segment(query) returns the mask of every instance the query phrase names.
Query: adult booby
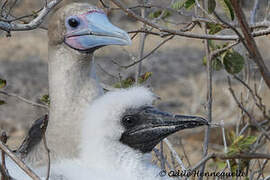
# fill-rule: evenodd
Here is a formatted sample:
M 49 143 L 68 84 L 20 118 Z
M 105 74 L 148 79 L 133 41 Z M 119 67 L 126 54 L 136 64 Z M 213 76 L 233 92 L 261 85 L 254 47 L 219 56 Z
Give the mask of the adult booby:
M 49 22 L 48 33 L 49 41 L 48 45 L 49 51 L 49 91 L 50 99 L 49 122 L 46 135 L 51 154 L 51 159 L 74 158 L 77 156 L 81 129 L 81 122 L 85 108 L 101 91 L 96 79 L 93 60 L 93 52 L 100 47 L 108 45 L 129 45 L 131 41 L 127 33 L 119 28 L 111 24 L 106 15 L 102 10 L 87 3 L 73 3 L 59 9 L 52 17 Z M 26 162 L 36 165 L 44 165 L 47 161 L 46 151 L 42 142 L 30 152 L 26 158 Z

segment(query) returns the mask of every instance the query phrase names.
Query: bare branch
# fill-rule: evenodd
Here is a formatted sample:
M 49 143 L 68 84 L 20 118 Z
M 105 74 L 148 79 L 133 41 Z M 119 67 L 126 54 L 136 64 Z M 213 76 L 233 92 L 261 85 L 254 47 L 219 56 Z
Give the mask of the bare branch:
M 207 162 L 208 160 L 217 158 L 222 160 L 237 159 L 245 159 L 249 160 L 254 159 L 270 159 L 270 154 L 254 153 L 241 153 L 232 155 L 228 155 L 223 153 L 211 153 L 206 156 L 197 164 L 191 169 L 189 170 L 193 171 L 197 169 Z
M 146 38 L 147 34 L 145 33 L 141 33 L 143 34 L 140 34 L 139 52 L 138 56 L 140 60 L 141 59 L 142 59 L 144 54 L 144 50 Z M 137 85 L 138 83 L 139 77 L 141 73 L 142 69 L 142 61 L 138 63 L 137 67 L 137 71 L 135 73 L 135 81 Z M 146 10 L 145 8 L 141 8 L 141 14 L 142 18 L 145 18 L 146 14 Z M 143 24 L 142 30 L 146 28 L 146 24 Z M 142 3 L 146 3 L 148 2 L 144 2 Z
M 211 123 L 212 121 L 212 63 L 210 47 L 209 42 L 210 41 L 206 40 L 204 42 L 204 47 L 207 60 L 207 112 L 208 122 Z M 203 153 L 203 157 L 207 156 L 208 152 L 209 139 L 210 131 L 210 126 L 206 127 L 204 136 Z M 206 35 L 208 34 L 207 29 L 207 24 L 205 23 L 203 23 L 203 30 Z M 202 164 L 200 171 L 200 173 L 202 173 L 203 175 L 205 168 L 205 164 Z M 208 6 L 206 0 L 202 1 L 203 5 L 204 8 Z M 202 176 L 198 178 L 202 180 L 203 177 Z M 206 15 L 204 12 L 204 16 L 206 16 Z
M 37 17 L 27 24 L 23 24 L 15 23 L 11 22 L 11 23 L 0 21 L 0 29 L 6 31 L 6 32 L 15 31 L 23 31 L 36 29 L 42 23 L 49 12 L 58 4 L 63 0 L 51 0 L 49 4 L 42 9 Z
M 24 102 L 33 106 L 34 106 L 46 109 L 48 110 L 48 106 L 34 102 L 26 99 L 20 96 L 13 93 L 9 93 L 5 91 L 0 90 L 0 94 L 3 94 L 7 96 L 14 97 Z
M 231 86 L 231 81 L 229 77 L 228 78 L 229 90 L 231 93 L 235 101 L 240 109 L 248 116 L 252 123 L 254 123 L 254 124 L 263 134 L 270 142 L 270 137 L 269 135 L 264 129 L 256 120 L 244 107 L 239 101 L 236 96 L 234 91 L 233 90 Z
M 257 11 L 259 7 L 259 0 L 255 0 L 251 14 L 250 19 L 250 24 L 254 24 L 255 23 L 255 19 Z
M 192 38 L 199 39 L 203 39 L 222 40 L 235 40 L 239 39 L 239 37 L 235 35 L 208 35 L 195 33 L 185 32 L 178 30 L 170 29 L 166 27 L 164 27 L 158 24 L 153 22 L 146 18 L 143 18 L 134 13 L 131 9 L 127 8 L 121 1 L 117 0 L 111 0 L 114 4 L 120 8 L 130 16 L 136 19 L 137 20 L 142 22 L 154 28 L 159 30 L 162 33 L 166 32 L 172 35 L 177 35 Z M 259 31 L 253 32 L 252 34 L 254 37 L 261 36 L 265 35 L 270 34 L 270 28 L 267 28 L 267 29 Z
M 212 59 L 218 56 L 229 49 L 230 49 L 234 46 L 240 43 L 240 41 L 235 41 L 237 42 L 234 42 L 223 48 L 219 49 L 216 50 L 211 52 L 210 54 L 211 58 Z
M 163 45 L 174 37 L 174 35 L 170 36 L 170 37 L 166 39 L 161 42 L 146 55 L 142 58 L 141 59 L 134 62 L 130 64 L 125 66 L 119 65 L 119 64 L 115 62 L 116 64 L 123 68 L 129 68 L 141 62 L 152 54 Z
M 16 164 L 28 175 L 34 180 L 40 180 L 40 179 L 29 167 L 14 154 L 9 148 L 0 141 L 0 149 L 2 149 Z
M 169 149 L 172 153 L 174 157 L 180 166 L 182 170 L 183 171 L 187 169 L 185 167 L 184 164 L 181 159 L 178 155 L 177 153 L 173 148 L 173 147 L 167 138 L 166 137 L 163 141 L 165 142 Z
M 5 154 L 5 153 L 3 150 L 1 153 L 1 162 L 2 162 L 0 166 L 1 176 L 1 180 L 8 180 L 13 179 L 10 176 L 6 167 Z M 5 132 L 4 131 L 1 135 L 0 140 L 2 142 L 5 144 L 6 143 L 8 138 Z
M 235 11 L 235 13 L 237 17 L 242 31 L 244 35 L 246 41 L 247 49 L 250 55 L 259 68 L 260 71 L 263 78 L 269 89 L 270 89 L 270 72 L 266 65 L 265 64 L 263 59 L 259 51 L 255 41 L 253 37 L 250 29 L 246 20 L 245 14 L 243 13 L 242 9 L 238 0 L 231 0 L 232 5 Z

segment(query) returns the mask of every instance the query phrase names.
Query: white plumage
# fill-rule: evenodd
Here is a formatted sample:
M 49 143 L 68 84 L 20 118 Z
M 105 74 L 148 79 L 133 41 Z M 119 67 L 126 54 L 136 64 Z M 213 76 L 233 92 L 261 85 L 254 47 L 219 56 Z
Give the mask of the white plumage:
M 151 106 L 156 97 L 149 89 L 142 87 L 134 87 L 129 89 L 122 89 L 109 92 L 93 101 L 89 106 L 81 125 L 82 133 L 78 158 L 62 160 L 52 164 L 50 179 L 55 180 L 61 179 L 66 180 L 86 180 L 90 179 L 101 180 L 119 180 L 123 179 L 136 180 L 143 180 L 166 179 L 170 177 L 163 177 L 159 176 L 160 168 L 151 163 L 151 151 L 156 144 L 162 139 L 171 134 L 179 130 L 203 125 L 207 125 L 207 121 L 202 118 L 194 116 L 190 116 L 174 115 L 157 110 Z M 47 169 L 46 166 L 34 169 L 41 177 L 45 178 Z M 14 177 L 22 177 L 17 168 L 14 170 L 14 164 L 8 168 L 19 172 L 11 173 Z M 27 179 L 25 176 L 23 179 Z
M 132 180 L 146 180 L 159 179 L 158 173 L 160 172 L 159 168 L 151 163 L 151 153 L 144 154 L 128 146 L 123 144 L 119 141 L 124 130 L 124 129 L 121 125 L 120 121 L 124 112 L 130 108 L 138 108 L 147 105 L 151 105 L 155 97 L 147 88 L 141 87 L 136 87 L 129 89 L 123 89 L 107 93 L 93 102 L 87 110 L 86 117 L 82 124 L 82 137 L 80 158 L 73 160 L 69 160 L 53 165 L 53 174 L 56 173 L 64 174 L 64 177 L 71 180 L 78 179 L 85 180 L 90 179 L 113 180 L 129 179 Z

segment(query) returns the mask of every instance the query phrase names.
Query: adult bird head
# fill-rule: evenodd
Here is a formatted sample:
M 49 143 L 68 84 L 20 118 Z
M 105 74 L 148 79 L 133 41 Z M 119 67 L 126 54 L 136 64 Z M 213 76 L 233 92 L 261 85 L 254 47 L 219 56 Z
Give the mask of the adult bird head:
M 180 130 L 199 127 L 199 126 L 208 125 L 208 121 L 201 117 L 196 116 L 176 115 L 161 111 L 152 106 L 152 104 L 156 97 L 153 93 L 146 88 L 142 87 L 134 87 L 134 88 L 119 90 L 108 93 L 96 100 L 94 102 L 88 110 L 88 114 L 85 122 L 83 125 L 84 131 L 83 129 L 84 148 L 89 144 L 93 148 L 92 142 L 102 143 L 104 149 L 116 149 L 120 150 L 122 146 L 127 146 L 132 150 L 143 153 L 148 153 L 164 138 Z M 92 150 L 88 149 L 88 153 Z M 115 148 L 110 148 L 111 145 Z M 98 147 L 98 145 L 94 147 Z
M 130 38 L 126 32 L 119 28 L 113 25 L 108 19 L 104 11 L 98 8 L 86 3 L 73 3 L 59 9 L 53 16 L 50 21 L 48 30 L 49 40 L 49 45 L 53 46 L 64 45 L 70 48 L 78 51 L 91 52 L 100 47 L 108 45 L 129 45 L 131 42 Z

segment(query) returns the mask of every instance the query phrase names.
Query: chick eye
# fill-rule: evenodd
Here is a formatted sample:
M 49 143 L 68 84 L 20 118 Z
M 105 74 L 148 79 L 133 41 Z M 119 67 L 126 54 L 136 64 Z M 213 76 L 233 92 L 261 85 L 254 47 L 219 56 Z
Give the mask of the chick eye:
M 129 127 L 131 127 L 135 125 L 136 123 L 136 117 L 135 116 L 127 115 L 128 116 L 124 116 L 122 119 L 122 122 L 124 126 Z
M 70 18 L 68 21 L 69 26 L 73 28 L 76 28 L 80 23 L 78 19 L 74 18 Z

